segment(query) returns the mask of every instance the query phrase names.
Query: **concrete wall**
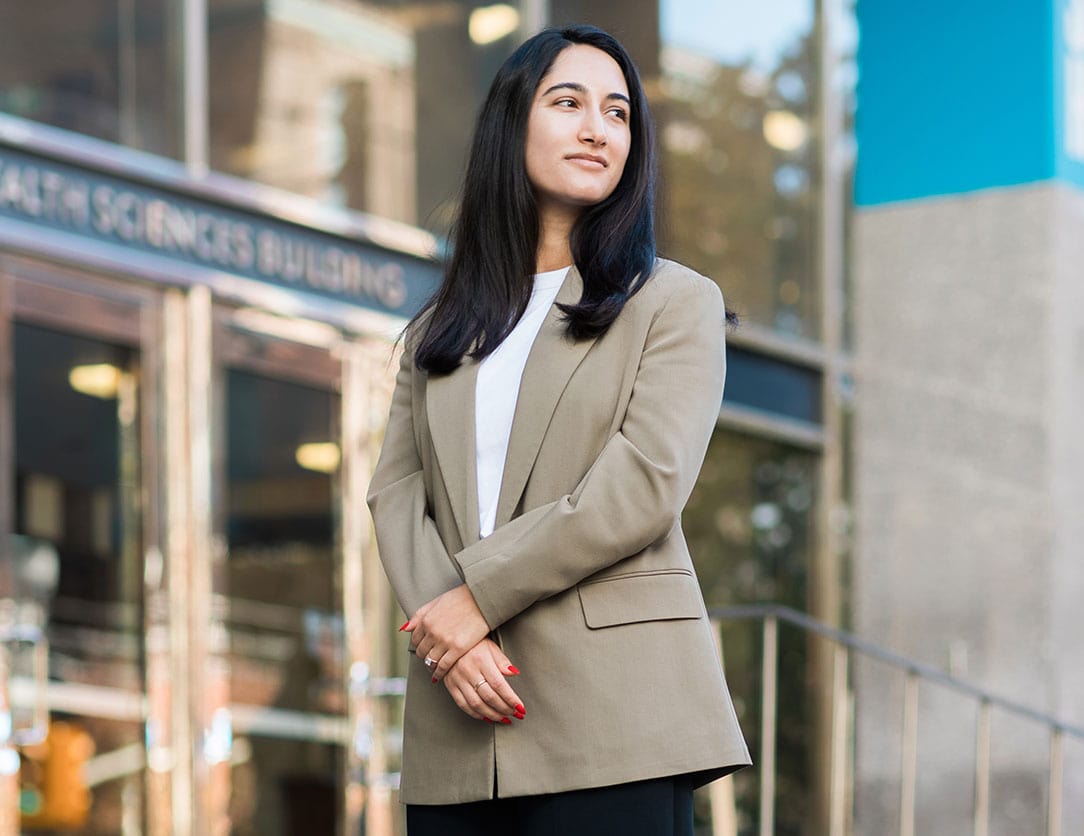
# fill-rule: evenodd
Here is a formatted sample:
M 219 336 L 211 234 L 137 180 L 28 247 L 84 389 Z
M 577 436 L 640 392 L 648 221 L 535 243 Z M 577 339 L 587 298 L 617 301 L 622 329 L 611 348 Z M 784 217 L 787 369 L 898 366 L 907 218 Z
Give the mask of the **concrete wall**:
M 857 209 L 854 221 L 854 306 L 858 387 L 854 456 L 857 541 L 854 570 L 854 620 L 859 634 L 1036 708 L 1084 726 L 1084 196 L 1071 187 L 1046 183 Z M 926 686 L 921 693 L 917 833 L 969 833 L 974 763 L 974 704 Z M 885 833 L 897 826 L 902 682 L 874 665 L 858 667 L 856 833 Z M 1048 740 L 1038 726 L 994 714 L 993 834 L 1043 832 Z M 1084 820 L 1084 745 L 1067 747 L 1067 822 Z
M 1047 655 L 1051 660 L 1050 707 L 1058 715 L 1084 727 L 1084 192 L 1074 188 L 1062 189 L 1058 215 L 1053 222 L 1057 231 L 1054 291 L 1053 333 L 1049 361 L 1053 387 L 1051 421 L 1052 496 L 1052 507 L 1056 520 L 1051 560 L 1049 596 L 1051 613 Z M 1066 746 L 1070 769 L 1066 777 L 1067 833 L 1084 830 L 1084 743 Z

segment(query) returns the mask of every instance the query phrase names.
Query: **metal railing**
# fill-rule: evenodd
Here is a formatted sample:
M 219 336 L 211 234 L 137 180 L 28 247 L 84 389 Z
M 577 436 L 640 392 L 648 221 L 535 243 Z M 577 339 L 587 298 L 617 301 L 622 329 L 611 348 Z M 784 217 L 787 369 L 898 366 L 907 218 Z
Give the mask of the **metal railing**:
M 844 836 L 848 831 L 848 793 L 854 778 L 848 755 L 850 719 L 850 668 L 853 654 L 882 662 L 903 675 L 904 693 L 901 723 L 901 752 L 899 798 L 899 836 L 915 836 L 920 683 L 929 683 L 972 699 L 977 707 L 975 734 L 974 797 L 972 816 L 973 836 L 988 836 L 990 827 L 992 714 L 994 708 L 1045 727 L 1049 742 L 1048 786 L 1045 836 L 1062 836 L 1064 751 L 1066 737 L 1084 741 L 1084 729 L 964 681 L 941 670 L 893 652 L 850 633 L 831 626 L 798 611 L 778 605 L 753 605 L 712 608 L 708 611 L 717 629 L 723 621 L 762 621 L 761 705 L 759 755 L 754 757 L 759 774 L 759 836 L 773 835 L 776 797 L 776 739 L 778 698 L 779 622 L 791 625 L 808 635 L 819 636 L 832 644 L 831 719 L 829 757 L 828 836 Z

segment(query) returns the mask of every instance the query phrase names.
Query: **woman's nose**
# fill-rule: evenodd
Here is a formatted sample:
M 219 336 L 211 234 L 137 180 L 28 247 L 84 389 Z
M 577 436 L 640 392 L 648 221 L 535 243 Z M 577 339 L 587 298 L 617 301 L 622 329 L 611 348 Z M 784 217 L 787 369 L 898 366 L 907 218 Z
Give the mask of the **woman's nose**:
M 602 114 L 585 109 L 579 132 L 579 137 L 581 141 L 588 142 L 597 145 L 605 145 L 607 141 L 605 124 Z

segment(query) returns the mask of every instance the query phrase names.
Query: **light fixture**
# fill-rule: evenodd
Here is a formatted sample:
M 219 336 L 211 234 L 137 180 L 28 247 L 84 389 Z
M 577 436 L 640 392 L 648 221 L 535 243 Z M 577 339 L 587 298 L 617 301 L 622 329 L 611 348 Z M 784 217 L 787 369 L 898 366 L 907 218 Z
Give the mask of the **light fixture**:
M 341 455 L 339 446 L 333 442 L 314 442 L 301 444 L 295 452 L 295 458 L 298 465 L 307 470 L 329 474 L 335 472 L 339 467 Z
M 767 112 L 763 119 L 763 134 L 768 143 L 780 150 L 789 152 L 797 150 L 805 144 L 808 138 L 808 128 L 805 121 L 790 111 L 782 110 L 775 110 Z
M 105 363 L 74 366 L 69 373 L 69 383 L 76 392 L 105 400 L 112 400 L 116 399 L 123 371 L 112 364 Z
M 518 10 L 509 4 L 502 3 L 489 6 L 479 7 L 470 13 L 468 30 L 471 40 L 478 45 L 485 45 L 495 42 L 512 33 L 519 27 L 520 18 Z

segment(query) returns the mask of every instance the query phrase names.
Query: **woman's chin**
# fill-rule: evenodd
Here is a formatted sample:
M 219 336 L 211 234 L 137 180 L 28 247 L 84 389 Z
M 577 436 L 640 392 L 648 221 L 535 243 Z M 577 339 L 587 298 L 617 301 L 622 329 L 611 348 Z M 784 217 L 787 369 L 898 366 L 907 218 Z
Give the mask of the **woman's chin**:
M 568 192 L 558 196 L 552 196 L 543 202 L 541 207 L 544 211 L 547 207 L 561 211 L 577 213 L 602 202 L 611 194 L 613 190 L 589 189 L 582 189 Z

